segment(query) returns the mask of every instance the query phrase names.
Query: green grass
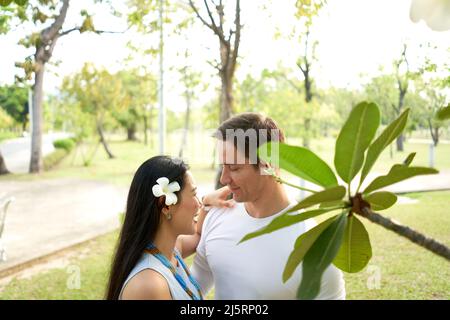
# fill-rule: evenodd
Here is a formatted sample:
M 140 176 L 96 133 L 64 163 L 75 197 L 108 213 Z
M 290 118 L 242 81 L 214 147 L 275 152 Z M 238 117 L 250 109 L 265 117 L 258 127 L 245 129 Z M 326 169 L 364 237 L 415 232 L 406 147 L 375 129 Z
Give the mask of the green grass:
M 361 217 L 369 232 L 373 250 L 373 257 L 366 269 L 356 274 L 345 274 L 347 294 L 347 299 L 450 299 L 450 266 L 447 261 L 377 225 L 371 223 Z M 59 268 L 47 270 L 28 279 L 14 279 L 0 291 L 0 299 L 99 299 L 103 298 L 112 253 L 119 232 L 113 232 L 86 243 L 76 250 L 74 256 L 67 264 L 79 266 L 81 273 L 81 289 L 68 289 L 67 283 L 71 275 L 68 268 Z M 387 216 L 393 218 L 450 246 L 450 217 L 448 208 L 450 196 L 450 191 L 438 191 L 440 192 L 416 193 L 407 196 L 420 201 L 414 204 L 399 204 L 381 213 Z M 367 284 L 378 274 L 380 275 L 380 284 L 379 288 L 368 289 Z M 80 258 L 78 252 L 85 252 L 84 256 Z M 213 295 L 212 291 L 207 297 L 211 299 Z M 187 262 L 192 263 L 192 256 Z M 321 217 L 321 221 L 327 217 Z
M 21 135 L 17 133 L 8 131 L 0 131 L 0 142 L 1 142 L 5 140 L 16 138 L 20 137 Z

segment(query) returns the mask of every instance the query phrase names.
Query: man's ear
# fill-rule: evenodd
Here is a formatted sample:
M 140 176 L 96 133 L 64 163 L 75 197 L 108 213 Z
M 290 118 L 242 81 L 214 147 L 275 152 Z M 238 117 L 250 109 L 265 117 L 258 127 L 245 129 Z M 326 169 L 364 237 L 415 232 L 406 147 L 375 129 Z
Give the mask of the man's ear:
M 266 171 L 266 170 L 271 168 L 270 164 L 262 160 L 260 160 L 259 165 L 259 170 L 261 175 L 268 175 Z
M 265 169 L 267 169 L 271 167 L 270 164 L 262 160 L 260 160 L 259 164 L 260 168 Z

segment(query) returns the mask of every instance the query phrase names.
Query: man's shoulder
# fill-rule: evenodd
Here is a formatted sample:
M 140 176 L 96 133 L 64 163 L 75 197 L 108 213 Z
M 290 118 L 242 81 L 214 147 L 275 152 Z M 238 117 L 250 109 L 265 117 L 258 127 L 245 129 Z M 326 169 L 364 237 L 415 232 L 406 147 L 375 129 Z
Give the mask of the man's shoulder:
M 236 215 L 232 213 L 236 213 L 238 209 L 240 211 L 239 204 L 235 204 L 235 206 L 231 208 L 226 208 L 212 207 L 209 211 L 205 219 L 204 225 L 210 228 L 215 225 L 218 224 L 222 223 L 224 219 L 233 219 Z
M 207 220 L 212 221 L 213 221 L 221 217 L 231 213 L 235 208 L 228 208 L 212 207 L 209 211 L 206 217 Z

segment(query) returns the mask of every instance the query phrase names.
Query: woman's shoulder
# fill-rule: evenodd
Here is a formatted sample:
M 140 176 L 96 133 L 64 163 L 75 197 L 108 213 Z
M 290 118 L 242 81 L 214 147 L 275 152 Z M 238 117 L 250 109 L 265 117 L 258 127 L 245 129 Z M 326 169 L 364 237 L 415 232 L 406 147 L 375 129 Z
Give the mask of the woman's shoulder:
M 160 273 L 152 269 L 144 269 L 135 275 L 126 285 L 123 291 L 122 296 L 122 300 L 170 300 L 172 299 L 167 281 Z

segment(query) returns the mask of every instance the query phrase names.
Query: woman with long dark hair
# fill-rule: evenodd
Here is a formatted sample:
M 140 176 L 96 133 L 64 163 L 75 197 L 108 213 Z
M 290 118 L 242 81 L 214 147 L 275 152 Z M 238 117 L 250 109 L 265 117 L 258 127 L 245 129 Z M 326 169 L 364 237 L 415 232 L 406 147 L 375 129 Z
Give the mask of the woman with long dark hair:
M 106 296 L 108 300 L 130 299 L 202 299 L 198 283 L 190 274 L 182 258 L 194 253 L 200 237 L 201 228 L 206 212 L 196 193 L 195 183 L 187 165 L 181 160 L 165 156 L 156 156 L 144 162 L 136 172 L 129 190 L 125 217 L 111 270 Z M 209 205 L 220 206 L 232 206 L 234 202 L 225 200 L 230 191 L 225 187 L 208 195 L 204 199 Z M 194 222 L 196 216 L 199 222 Z

